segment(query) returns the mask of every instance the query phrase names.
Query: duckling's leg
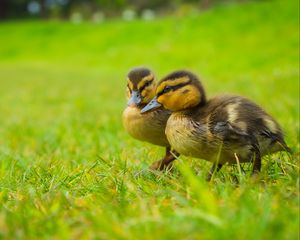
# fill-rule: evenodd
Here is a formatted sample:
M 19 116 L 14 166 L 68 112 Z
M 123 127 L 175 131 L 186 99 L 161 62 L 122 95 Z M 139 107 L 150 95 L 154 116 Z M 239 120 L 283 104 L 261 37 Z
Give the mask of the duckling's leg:
M 261 168 L 261 156 L 260 152 L 256 138 L 255 138 L 252 144 L 252 149 L 254 156 L 253 166 L 252 175 L 258 174 L 260 172 Z
M 218 163 L 217 165 L 217 163 L 213 163 L 213 165 L 209 171 L 208 176 L 207 174 L 206 181 L 208 181 L 208 183 L 211 179 L 214 173 L 216 173 L 221 169 L 223 165 Z
M 150 167 L 151 170 L 160 170 L 169 169 L 171 167 L 171 163 L 180 155 L 177 152 L 173 151 L 172 152 L 170 147 L 166 147 L 166 150 L 165 157 L 161 160 L 154 162 Z

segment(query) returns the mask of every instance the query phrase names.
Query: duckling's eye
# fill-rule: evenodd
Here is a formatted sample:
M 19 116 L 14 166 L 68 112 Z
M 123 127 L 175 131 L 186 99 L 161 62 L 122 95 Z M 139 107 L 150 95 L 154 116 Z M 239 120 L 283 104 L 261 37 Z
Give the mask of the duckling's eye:
M 172 87 L 170 86 L 166 86 L 163 91 L 163 93 L 166 93 L 172 90 Z
M 149 87 L 147 86 L 151 85 L 152 81 L 146 81 L 146 84 L 145 82 L 144 87 Z

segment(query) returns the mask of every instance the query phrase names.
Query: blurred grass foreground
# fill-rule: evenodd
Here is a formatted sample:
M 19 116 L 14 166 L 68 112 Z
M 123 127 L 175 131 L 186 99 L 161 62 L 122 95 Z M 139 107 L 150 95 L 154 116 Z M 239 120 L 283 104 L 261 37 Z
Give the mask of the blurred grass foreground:
M 119 16 L 112 16 L 100 22 L 85 20 L 74 22 L 57 18 L 16 20 L 11 14 L 0 26 L 0 239 L 228 239 L 299 239 L 299 9 L 299 2 L 295 0 L 287 1 L 267 1 L 229 2 L 225 4 L 212 4 L 204 10 L 196 5 L 180 5 L 180 14 L 173 14 L 171 4 L 163 14 L 155 14 L 153 18 L 138 17 L 125 21 Z M 125 96 L 126 74 L 132 67 L 142 65 L 152 68 L 159 78 L 176 69 L 189 69 L 200 75 L 209 96 L 229 92 L 246 96 L 261 105 L 276 118 L 285 131 L 287 143 L 294 151 L 295 155 L 279 154 L 263 158 L 262 181 L 254 184 L 245 172 L 241 174 L 235 167 L 226 166 L 209 184 L 204 181 L 209 164 L 203 161 L 182 156 L 171 173 L 152 174 L 146 172 L 137 177 L 137 173 L 162 156 L 163 149 L 131 139 L 123 128 L 121 122 L 121 113 L 126 104 Z

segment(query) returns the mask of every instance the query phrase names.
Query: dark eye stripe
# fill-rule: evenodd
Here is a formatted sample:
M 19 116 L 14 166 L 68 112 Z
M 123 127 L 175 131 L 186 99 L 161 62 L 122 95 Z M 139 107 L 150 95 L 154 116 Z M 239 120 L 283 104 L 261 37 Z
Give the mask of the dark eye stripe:
M 161 91 L 158 93 L 157 92 L 157 97 L 158 97 L 170 91 L 174 91 L 180 88 L 189 84 L 190 84 L 191 81 L 188 81 L 188 82 L 180 84 L 173 86 L 167 86 Z M 163 91 L 167 88 L 166 87 L 169 87 L 169 90 L 167 91 Z
M 139 91 L 142 92 L 147 86 L 151 86 L 150 85 L 153 81 L 153 79 L 151 80 L 146 81 L 144 85 L 141 87 L 140 87 Z

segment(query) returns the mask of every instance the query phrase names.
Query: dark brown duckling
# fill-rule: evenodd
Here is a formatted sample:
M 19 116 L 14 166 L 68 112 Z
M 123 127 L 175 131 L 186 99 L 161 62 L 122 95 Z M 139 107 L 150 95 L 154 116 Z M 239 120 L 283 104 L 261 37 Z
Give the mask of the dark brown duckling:
M 211 161 L 213 165 L 206 180 L 210 180 L 213 173 L 221 168 L 226 163 L 248 162 L 253 161 L 253 173 L 258 173 L 261 169 L 261 156 L 279 151 L 290 151 L 284 140 L 282 131 L 278 123 L 258 105 L 243 97 L 231 95 L 222 95 L 207 100 L 205 92 L 203 87 L 197 76 L 190 72 L 186 71 L 176 71 L 162 79 L 158 84 L 155 97 L 147 106 L 142 109 L 143 114 L 153 109 L 159 109 L 161 106 L 173 112 L 166 125 L 166 135 L 169 142 L 176 151 L 181 154 Z

